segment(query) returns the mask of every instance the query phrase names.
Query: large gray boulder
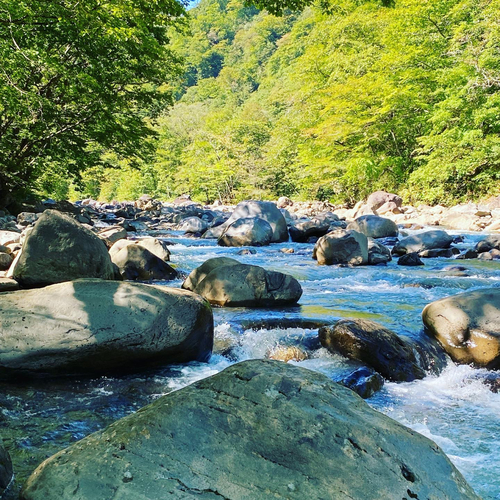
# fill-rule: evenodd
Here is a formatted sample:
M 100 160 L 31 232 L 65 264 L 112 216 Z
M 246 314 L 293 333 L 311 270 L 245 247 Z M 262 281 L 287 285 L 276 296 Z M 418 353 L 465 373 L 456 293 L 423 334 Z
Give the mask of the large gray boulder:
M 21 493 L 22 500 L 153 500 L 198 498 L 207 500 L 334 499 L 379 500 L 413 498 L 427 499 L 480 500 L 439 447 L 432 441 L 372 409 L 357 395 L 321 374 L 277 361 L 253 360 L 231 366 L 222 372 L 158 399 L 143 409 L 76 443 L 43 462 L 28 480 Z
M 363 234 L 368 237 L 375 238 L 381 238 L 397 236 L 398 234 L 398 229 L 396 224 L 392 220 L 374 215 L 364 215 L 357 218 L 347 226 L 347 230 L 354 230 Z
M 218 240 L 218 245 L 229 247 L 252 246 L 265 246 L 270 244 L 273 236 L 273 230 L 271 226 L 266 220 L 257 217 L 239 218 L 228 226 Z
M 195 292 L 207 299 L 210 303 L 224 306 L 241 307 L 269 307 L 296 304 L 302 295 L 302 289 L 298 281 L 291 276 L 280 272 L 268 271 L 261 267 L 257 266 L 242 264 L 232 259 L 224 258 L 214 258 L 207 261 L 199 268 L 194 270 L 184 282 L 182 287 Z
M 384 245 L 378 242 L 372 238 L 368 238 L 368 264 L 373 265 L 385 264 L 393 259 L 392 257 L 390 249 Z
M 258 201 L 251 200 L 241 202 L 236 206 L 234 211 L 226 222 L 212 231 L 216 237 L 220 237 L 227 227 L 231 225 L 235 221 L 242 218 L 257 217 L 266 221 L 270 224 L 273 232 L 271 239 L 271 243 L 288 241 L 288 233 L 286 221 L 283 215 L 274 203 L 265 201 Z
M 475 250 L 479 253 L 489 252 L 493 249 L 500 250 L 500 234 L 496 235 L 492 233 L 482 240 L 477 243 Z
M 393 203 L 398 208 L 402 206 L 402 199 L 397 195 L 392 193 L 388 193 L 384 191 L 376 191 L 369 196 L 367 200 L 366 205 L 371 209 L 375 211 L 384 205 L 389 203 Z
M 491 369 L 500 369 L 500 288 L 487 288 L 470 292 L 463 293 L 438 300 L 427 305 L 422 312 L 423 321 L 427 329 L 440 343 L 454 361 L 461 364 L 470 364 Z
M 310 237 L 321 237 L 329 232 L 330 224 L 330 220 L 322 220 L 314 219 L 312 220 L 293 222 L 289 227 L 289 233 L 292 241 L 302 243 L 307 242 Z
M 313 252 L 313 259 L 316 259 L 320 265 L 346 264 L 353 265 L 363 265 L 368 263 L 368 241 L 366 236 L 356 231 L 338 230 L 329 233 L 319 239 L 316 243 Z
M 418 364 L 412 346 L 406 342 L 394 332 L 373 321 L 358 319 L 346 319 L 338 321 L 334 326 L 326 326 L 319 329 L 319 337 L 322 345 L 333 353 L 339 353 L 347 357 L 364 363 L 373 368 L 387 379 L 395 382 L 408 381 L 424 378 L 425 372 Z
M 168 280 L 175 279 L 178 275 L 177 271 L 161 259 L 139 244 L 133 244 L 125 246 L 115 254 L 112 254 L 112 262 L 118 266 L 122 278 L 128 280 Z
M 195 360 L 206 360 L 210 355 L 213 342 L 213 322 L 211 309 L 208 303 L 199 296 L 183 290 L 139 284 L 98 280 L 79 280 L 50 286 L 42 289 L 24 290 L 3 294 L 0 303 L 0 314 L 2 318 L 0 329 L 0 377 L 7 378 L 20 375 L 33 376 L 40 374 L 58 375 L 79 374 L 97 374 L 121 370 L 127 371 L 154 365 Z
M 432 230 L 406 237 L 399 241 L 393 248 L 393 254 L 402 255 L 408 253 L 418 253 L 427 250 L 442 248 L 449 248 L 453 241 L 452 237 L 442 230 Z
M 31 231 L 27 236 L 20 254 L 14 263 L 9 274 L 25 288 L 46 286 L 51 284 L 83 278 L 90 278 L 113 279 L 114 272 L 111 260 L 105 243 L 96 235 L 69 216 L 54 210 L 46 210 L 40 217 Z

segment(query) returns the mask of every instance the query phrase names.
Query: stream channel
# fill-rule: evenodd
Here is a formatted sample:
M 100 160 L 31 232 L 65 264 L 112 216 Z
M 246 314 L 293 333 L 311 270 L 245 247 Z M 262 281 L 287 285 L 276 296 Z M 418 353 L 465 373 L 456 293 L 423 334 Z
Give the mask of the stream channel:
M 59 450 L 164 395 L 222 370 L 235 362 L 253 358 L 262 358 L 277 345 L 317 345 L 318 325 L 332 323 L 341 318 L 366 318 L 380 323 L 401 335 L 418 338 L 424 334 L 420 313 L 426 304 L 443 297 L 483 287 L 500 287 L 500 261 L 425 259 L 425 267 L 400 267 L 393 261 L 385 266 L 342 267 L 336 266 L 320 266 L 311 258 L 313 244 L 284 243 L 258 248 L 254 255 L 237 255 L 240 249 L 218 247 L 215 240 L 188 238 L 176 231 L 160 235 L 169 242 L 172 264 L 186 274 L 208 259 L 219 256 L 230 256 L 243 262 L 290 274 L 299 280 L 304 290 L 298 306 L 276 309 L 214 308 L 215 330 L 215 350 L 210 362 L 170 366 L 150 372 L 123 376 L 86 379 L 49 379 L 18 383 L 0 383 L 0 421 L 1 435 L 13 461 L 16 478 L 4 499 L 17 500 L 22 484 L 39 463 Z M 487 371 L 449 364 L 440 375 L 409 383 L 386 383 L 383 389 L 366 401 L 374 408 L 435 441 L 443 449 L 479 495 L 486 499 L 500 500 L 500 480 L 498 454 L 500 447 L 500 393 L 494 393 L 476 376 Z M 316 348 L 309 359 L 295 364 L 326 374 L 336 381 L 359 366 L 338 355 L 333 355 L 322 348 Z M 469 248 L 485 236 L 474 233 L 460 234 L 465 238 L 458 248 Z M 160 282 L 163 286 L 180 287 L 183 281 Z M 294 248 L 292 255 L 281 252 L 282 248 Z M 465 271 L 448 269 L 457 265 L 466 267 Z

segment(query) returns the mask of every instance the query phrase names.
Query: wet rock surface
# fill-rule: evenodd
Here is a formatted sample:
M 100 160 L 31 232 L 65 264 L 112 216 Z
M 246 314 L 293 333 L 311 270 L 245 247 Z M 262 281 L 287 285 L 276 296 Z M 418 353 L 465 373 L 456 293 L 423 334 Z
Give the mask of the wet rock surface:
M 77 498 L 81 500 L 88 499 L 186 498 L 194 495 L 201 498 L 252 499 L 286 498 L 291 499 L 318 498 L 434 498 L 479 499 L 441 450 L 431 441 L 373 410 L 351 391 L 331 381 L 323 375 L 279 362 L 255 360 L 235 365 L 218 374 L 162 398 L 133 415 L 119 421 L 50 458 L 39 467 L 26 483 L 21 496 L 25 500 Z

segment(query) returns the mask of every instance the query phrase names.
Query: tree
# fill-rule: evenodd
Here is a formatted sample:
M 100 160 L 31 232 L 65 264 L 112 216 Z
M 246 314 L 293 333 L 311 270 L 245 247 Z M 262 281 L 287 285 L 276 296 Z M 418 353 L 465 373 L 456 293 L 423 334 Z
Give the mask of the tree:
M 0 204 L 6 205 L 15 197 L 23 197 L 37 188 L 35 181 L 53 170 L 68 176 L 79 172 L 82 168 L 102 163 L 104 150 L 130 159 L 145 157 L 154 149 L 153 143 L 145 139 L 153 133 L 147 120 L 171 103 L 171 96 L 165 83 L 181 71 L 181 61 L 168 47 L 169 40 L 168 31 L 172 26 L 180 27 L 184 24 L 185 10 L 181 2 L 173 0 L 0 0 Z

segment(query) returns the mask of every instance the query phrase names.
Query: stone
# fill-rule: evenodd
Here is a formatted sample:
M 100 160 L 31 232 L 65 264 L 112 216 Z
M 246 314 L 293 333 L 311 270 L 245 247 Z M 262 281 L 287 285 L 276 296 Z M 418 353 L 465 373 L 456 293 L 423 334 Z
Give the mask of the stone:
M 0 278 L 0 292 L 6 292 L 18 290 L 20 288 L 18 282 L 10 278 Z
M 455 256 L 460 254 L 460 250 L 454 246 L 449 248 L 441 249 L 440 248 L 425 250 L 418 253 L 419 257 L 426 258 L 451 258 Z
M 290 198 L 283 196 L 277 200 L 277 207 L 281 209 L 282 208 L 284 208 L 293 206 L 293 202 Z
M 390 202 L 386 202 L 382 205 L 376 209 L 377 215 L 391 214 L 395 215 L 402 214 L 403 212 L 402 208 L 396 203 L 392 201 L 388 201 Z
M 346 264 L 353 265 L 363 265 L 368 263 L 368 241 L 366 236 L 356 231 L 350 230 L 338 230 L 329 233 L 318 240 L 315 245 L 313 252 L 313 259 L 316 259 L 320 265 Z
M 366 204 L 371 210 L 376 210 L 382 206 L 387 203 L 393 203 L 399 209 L 402 205 L 402 199 L 398 195 L 390 193 L 383 191 L 376 191 L 369 196 L 367 200 Z
M 181 287 L 190 290 L 201 295 L 213 304 L 230 307 L 272 307 L 296 304 L 302 295 L 302 289 L 298 281 L 291 276 L 280 272 L 268 271 L 261 267 L 257 266 L 242 264 L 232 259 L 222 257 L 210 259 L 190 274 Z
M 472 364 L 478 367 L 485 367 L 492 370 L 500 369 L 500 288 L 485 288 L 448 297 L 438 300 L 427 305 L 422 312 L 422 319 L 427 330 L 438 340 L 445 350 L 456 363 L 463 364 Z
M 128 280 L 169 280 L 177 278 L 177 271 L 161 259 L 140 245 L 128 245 L 112 256 L 112 262 L 118 266 L 122 278 Z
M 13 258 L 9 253 L 6 253 L 0 252 L 0 271 L 8 270 L 10 267 L 14 259 Z
M 328 220 L 323 221 L 315 220 L 308 220 L 306 221 L 299 221 L 292 224 L 288 228 L 291 240 L 294 242 L 298 242 L 302 243 L 307 242 L 310 237 L 319 237 L 323 236 L 329 232 L 330 224 Z
M 269 359 L 276 360 L 284 362 L 294 361 L 298 362 L 303 361 L 309 358 L 309 356 L 307 352 L 299 347 L 293 346 L 278 345 L 269 350 L 265 356 Z
M 121 239 L 116 242 L 110 247 L 109 252 L 111 259 L 115 257 L 118 252 L 127 246 L 137 244 L 137 241 L 125 239 Z
M 0 442 L 0 499 L 4 492 L 10 484 L 13 477 L 13 472 L 12 463 L 8 452 L 4 448 L 1 439 Z
M 113 279 L 114 275 L 112 263 L 105 244 L 100 238 L 77 222 L 70 216 L 54 210 L 46 210 L 40 217 L 31 231 L 26 237 L 22 250 L 11 267 L 11 276 L 24 288 L 38 287 L 81 278 L 90 278 Z
M 46 287 L 42 289 L 22 290 L 3 294 L 0 303 L 0 314 L 2 318 L 0 334 L 0 378 L 14 378 L 21 376 L 99 374 L 119 371 L 131 371 L 164 364 L 194 360 L 205 361 L 210 355 L 213 342 L 213 322 L 211 309 L 207 302 L 197 295 L 178 289 L 133 283 L 99 280 L 76 280 Z
M 466 251 L 456 256 L 458 257 L 455 258 L 460 259 L 474 259 L 478 257 L 478 255 L 477 251 L 471 249 L 467 249 Z
M 269 223 L 273 231 L 271 241 L 271 243 L 282 242 L 288 241 L 288 232 L 285 218 L 273 202 L 249 200 L 241 202 L 237 205 L 229 218 L 222 226 L 222 232 L 237 219 L 257 217 L 263 219 Z
M 441 449 L 429 439 L 374 410 L 352 391 L 328 379 L 325 375 L 278 361 L 251 360 L 231 366 L 220 373 L 162 397 L 146 407 L 81 440 L 43 462 L 26 482 L 21 493 L 22 500 L 60 500 L 72 498 L 80 500 L 146 500 L 183 499 L 192 498 L 238 500 L 303 499 L 359 499 L 382 500 L 402 498 L 480 500 Z
M 493 249 L 500 250 L 500 235 L 492 235 L 487 236 L 486 238 L 480 241 L 476 245 L 475 250 L 479 253 L 488 252 Z
M 401 266 L 424 266 L 424 262 L 420 259 L 419 254 L 415 252 L 411 252 L 413 253 L 408 253 L 403 255 L 398 259 L 397 264 Z
M 256 217 L 251 217 L 247 218 L 241 218 L 236 220 L 226 227 L 225 230 L 218 240 L 218 245 L 227 247 L 248 246 L 265 246 L 270 244 L 273 236 L 273 230 L 271 226 L 266 220 Z
M 372 238 L 368 238 L 368 264 L 373 265 L 385 264 L 391 261 L 392 257 L 390 249 Z
M 126 229 L 120 226 L 112 226 L 114 227 L 107 228 L 99 232 L 98 235 L 100 238 L 104 240 L 109 249 L 113 244 L 122 239 L 127 239 L 127 233 Z
M 148 250 L 160 259 L 166 262 L 170 260 L 170 251 L 166 242 L 163 240 L 151 237 L 147 237 L 136 241 L 136 245 L 137 244 L 144 248 Z
M 454 239 L 444 231 L 440 230 L 431 230 L 406 237 L 399 241 L 393 248 L 393 254 L 402 255 L 406 253 L 418 253 L 427 250 L 438 248 L 449 248 Z
M 15 243 L 19 243 L 21 238 L 20 231 L 18 232 L 7 230 L 0 230 L 0 245 L 6 245 Z
M 22 226 L 27 226 L 35 223 L 38 217 L 38 214 L 31 212 L 22 212 L 18 214 L 17 219 L 17 223 Z
M 196 216 L 192 216 L 186 218 L 182 220 L 177 229 L 186 233 L 194 234 L 195 233 L 203 233 L 207 230 L 208 226 L 207 222 L 204 221 L 200 218 Z
M 362 367 L 349 374 L 346 378 L 342 379 L 339 383 L 355 392 L 364 399 L 367 399 L 380 390 L 381 390 L 384 384 L 384 379 L 380 374 L 366 367 Z
M 396 225 L 392 220 L 374 215 L 364 215 L 356 219 L 347 226 L 347 230 L 354 230 L 363 234 L 368 237 L 375 238 L 383 238 L 397 236 L 398 234 L 398 229 Z
M 359 361 L 371 367 L 388 380 L 398 382 L 406 382 L 424 378 L 425 372 L 418 364 L 412 347 L 394 332 L 373 321 L 358 319 L 343 319 L 331 326 L 326 326 L 319 329 L 319 337 L 322 345 L 333 353 L 339 353 L 346 357 Z

